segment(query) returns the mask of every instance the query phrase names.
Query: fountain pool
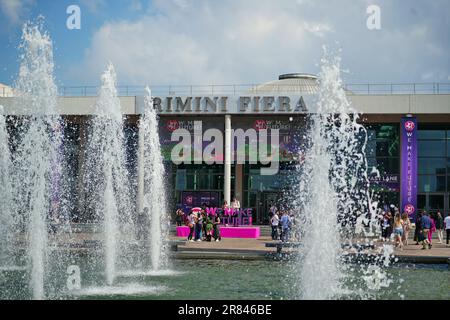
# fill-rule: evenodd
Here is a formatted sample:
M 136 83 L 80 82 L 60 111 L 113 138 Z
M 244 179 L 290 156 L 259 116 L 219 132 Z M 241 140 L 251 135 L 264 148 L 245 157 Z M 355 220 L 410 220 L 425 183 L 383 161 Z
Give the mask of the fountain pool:
M 88 264 L 91 257 L 87 255 L 72 256 L 71 261 L 79 264 L 81 271 L 81 290 L 75 289 L 71 291 L 66 288 L 61 288 L 59 295 L 52 298 L 65 299 L 166 299 L 170 300 L 191 299 L 197 300 L 216 299 L 256 299 L 269 300 L 292 299 L 290 268 L 287 262 L 265 261 L 219 260 L 173 260 L 173 273 L 156 275 L 148 274 L 136 274 L 132 276 L 122 277 L 118 274 L 116 284 L 109 288 L 101 286 L 103 279 L 103 271 L 100 266 L 90 271 L 84 271 L 83 265 Z M 368 299 L 433 299 L 446 300 L 450 299 L 450 285 L 449 270 L 447 265 L 417 265 L 395 264 L 383 270 L 396 279 L 403 279 L 401 283 L 394 282 L 389 288 L 383 288 L 377 291 L 371 291 L 361 285 L 361 290 L 365 291 Z M 6 288 L 10 285 L 27 284 L 22 277 L 24 272 L 20 270 L 5 270 L 0 272 L 0 287 Z M 360 278 L 363 274 L 364 267 L 356 267 L 352 274 L 352 278 Z M 355 295 L 350 293 L 342 295 L 339 299 L 361 299 L 361 294 Z M 0 294 L 0 298 L 15 298 L 2 290 Z M 66 276 L 65 270 L 61 270 L 61 275 Z M 18 298 L 30 298 L 20 294 Z M 65 284 L 64 278 L 60 282 Z M 400 284 L 401 288 L 397 289 Z

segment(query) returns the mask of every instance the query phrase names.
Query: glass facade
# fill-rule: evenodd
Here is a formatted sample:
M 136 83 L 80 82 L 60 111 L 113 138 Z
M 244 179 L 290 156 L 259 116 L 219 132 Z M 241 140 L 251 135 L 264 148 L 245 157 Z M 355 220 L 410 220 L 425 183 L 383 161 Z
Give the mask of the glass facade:
M 380 178 L 374 179 L 374 175 L 370 175 L 371 181 L 371 187 L 378 197 L 380 204 L 399 204 L 400 160 L 400 147 L 399 124 L 371 124 L 366 126 L 367 132 L 367 137 L 366 152 L 368 167 L 370 173 L 374 169 L 378 170 Z
M 449 208 L 450 178 L 450 129 L 448 125 L 419 125 L 418 137 L 419 149 L 419 154 L 418 199 L 418 205 L 419 211 L 425 210 L 430 212 L 434 212 L 438 210 L 443 210 L 447 212 Z
M 292 161 L 287 162 L 280 162 L 279 170 L 277 174 L 273 175 L 261 175 L 260 172 L 261 168 L 269 167 L 257 164 L 248 164 L 244 165 L 243 182 L 243 204 L 245 207 L 252 208 L 254 213 L 253 220 L 259 223 L 267 223 L 269 218 L 268 212 L 272 203 L 279 207 L 284 205 L 290 189 L 294 183 L 298 180 L 298 172 L 296 169 L 296 162 Z
M 181 204 L 181 198 L 182 192 L 189 191 L 201 192 L 204 191 L 215 191 L 219 193 L 219 203 L 222 203 L 223 196 L 224 176 L 224 165 L 220 164 L 207 165 L 207 164 L 196 165 L 192 164 L 185 164 L 175 165 L 170 162 L 166 162 L 166 168 L 169 169 L 168 174 L 172 188 L 172 196 L 177 205 Z M 231 187 L 231 193 L 234 194 L 235 180 L 235 168 L 232 164 Z
M 255 223 L 267 223 L 267 212 L 271 204 L 283 205 L 290 189 L 298 177 L 296 169 L 297 159 L 295 155 L 301 147 L 301 140 L 296 140 L 304 127 L 303 119 L 293 121 L 287 117 L 279 117 L 263 123 L 280 129 L 280 159 L 279 172 L 275 175 L 264 176 L 259 173 L 263 165 L 246 163 L 241 166 L 232 165 L 231 195 L 239 194 L 242 207 L 253 209 Z M 433 212 L 439 209 L 447 213 L 450 207 L 450 125 L 424 124 L 419 121 L 418 140 L 419 153 L 418 158 L 418 209 Z M 366 154 L 369 172 L 376 168 L 380 174 L 377 179 L 371 179 L 371 188 L 378 196 L 381 204 L 399 204 L 400 168 L 400 123 L 366 124 L 367 134 Z M 224 164 L 185 164 L 175 165 L 166 157 L 164 163 L 167 175 L 168 201 L 172 210 L 183 202 L 183 196 L 197 196 L 201 199 L 211 197 L 219 205 L 223 204 Z M 73 222 L 92 222 L 92 212 L 84 205 L 82 190 L 82 171 L 85 154 L 86 128 L 89 124 L 89 117 L 65 117 L 64 136 L 64 152 L 67 163 L 65 174 L 71 195 L 69 203 Z M 138 131 L 136 121 L 128 119 L 124 131 L 126 141 L 127 165 L 131 184 L 133 188 L 132 197 L 137 195 L 137 157 Z M 233 122 L 233 129 L 238 128 L 249 129 L 258 127 L 265 119 L 254 117 L 241 117 Z M 167 156 L 171 151 L 170 130 L 173 120 L 166 119 L 163 130 L 167 131 L 161 136 L 163 148 Z M 204 119 L 204 129 L 216 128 L 223 132 L 223 118 L 215 117 Z M 13 120 L 9 119 L 8 128 L 11 138 L 11 148 L 13 153 L 20 139 Z M 189 128 L 193 120 L 182 120 L 175 124 Z

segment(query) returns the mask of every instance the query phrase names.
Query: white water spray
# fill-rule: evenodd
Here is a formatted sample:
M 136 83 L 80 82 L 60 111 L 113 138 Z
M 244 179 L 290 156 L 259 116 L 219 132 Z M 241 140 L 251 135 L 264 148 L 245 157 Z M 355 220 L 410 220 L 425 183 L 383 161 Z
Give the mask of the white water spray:
M 300 256 L 300 266 L 301 297 L 305 299 L 331 299 L 339 297 L 343 290 L 342 285 L 344 271 L 340 261 L 341 240 L 353 235 L 356 221 L 359 214 L 368 212 L 370 208 L 368 194 L 367 165 L 364 152 L 365 144 L 365 128 L 357 123 L 358 115 L 350 106 L 343 89 L 340 74 L 340 57 L 330 57 L 325 53 L 322 63 L 316 113 L 310 116 L 311 125 L 305 161 L 300 168 L 300 183 L 298 191 L 298 205 L 304 225 L 300 226 L 304 231 L 301 241 L 304 245 L 303 252 Z
M 151 264 L 154 271 L 167 267 L 167 255 L 166 251 L 167 247 L 166 243 L 168 234 L 168 229 L 167 225 L 169 220 L 167 216 L 166 197 L 164 178 L 165 173 L 161 151 L 158 129 L 158 123 L 156 111 L 154 108 L 150 89 L 147 87 L 145 91 L 144 101 L 145 109 L 139 124 L 139 147 L 144 149 L 140 152 L 139 165 L 139 170 L 143 170 L 143 178 L 141 182 L 143 190 L 142 203 L 141 213 L 147 215 L 147 219 L 150 223 L 149 233 Z
M 132 210 L 128 176 L 126 168 L 125 140 L 124 140 L 122 112 L 116 88 L 116 75 L 113 65 L 109 64 L 102 77 L 102 84 L 96 106 L 95 116 L 92 118 L 86 153 L 85 183 L 86 187 L 85 193 L 93 200 L 95 213 L 103 222 L 105 266 L 106 280 L 108 285 L 112 285 L 117 273 L 117 269 L 127 258 L 126 250 L 120 243 L 133 235 Z
M 56 214 L 52 211 L 52 171 L 59 166 L 57 152 L 60 130 L 60 118 L 56 115 L 57 91 L 53 76 L 54 67 L 53 62 L 52 42 L 48 34 L 42 31 L 42 25 L 36 25 L 26 24 L 23 29 L 22 42 L 19 48 L 23 50 L 19 75 L 15 85 L 15 89 L 17 108 L 21 110 L 25 116 L 21 127 L 19 148 L 14 155 L 14 166 L 13 185 L 15 198 L 14 205 L 17 214 L 24 216 L 28 246 L 27 251 L 29 265 L 30 281 L 34 299 L 45 299 L 44 284 L 44 277 L 47 264 L 47 248 L 48 244 L 47 225 L 48 215 Z
M 1 201 L 0 210 L 0 266 L 4 267 L 9 266 L 13 263 L 12 258 L 14 250 L 12 241 L 14 237 L 14 225 L 13 221 L 14 217 L 12 213 L 13 208 L 12 204 L 11 181 L 11 176 L 10 172 L 11 168 L 11 157 L 8 143 L 9 137 L 6 128 L 6 118 L 4 115 L 4 108 L 0 104 L 0 197 Z

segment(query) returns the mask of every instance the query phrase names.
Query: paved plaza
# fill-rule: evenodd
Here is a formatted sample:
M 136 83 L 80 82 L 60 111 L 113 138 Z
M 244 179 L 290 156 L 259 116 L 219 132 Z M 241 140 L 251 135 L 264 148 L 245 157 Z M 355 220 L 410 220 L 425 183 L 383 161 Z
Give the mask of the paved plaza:
M 178 241 L 178 251 L 183 252 L 190 252 L 192 256 L 203 253 L 210 253 L 207 255 L 212 257 L 217 252 L 221 257 L 225 253 L 238 254 L 263 255 L 267 253 L 276 253 L 276 247 L 266 247 L 266 243 L 275 243 L 280 241 L 274 241 L 268 236 L 262 236 L 257 239 L 224 238 L 219 242 L 209 242 L 205 241 L 197 242 L 187 242 L 185 238 L 171 236 L 171 240 Z M 417 262 L 427 262 L 431 258 L 437 258 L 440 260 L 432 260 L 442 262 L 450 259 L 450 248 L 444 244 L 438 244 L 436 239 L 434 239 L 432 249 L 422 250 L 422 246 L 417 244 L 411 239 L 409 245 L 404 247 L 402 251 L 396 247 L 393 254 L 401 260 L 401 257 L 406 258 L 418 258 Z M 384 242 L 375 240 L 374 243 L 377 248 L 381 247 L 384 244 L 393 244 L 390 242 Z M 289 252 L 293 249 L 283 249 L 283 251 Z

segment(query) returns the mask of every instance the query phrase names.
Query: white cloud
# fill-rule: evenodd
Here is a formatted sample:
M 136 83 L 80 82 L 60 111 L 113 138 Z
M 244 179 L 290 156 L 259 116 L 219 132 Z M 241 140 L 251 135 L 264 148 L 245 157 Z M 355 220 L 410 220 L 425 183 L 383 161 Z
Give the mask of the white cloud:
M 267 0 L 225 1 L 154 0 L 151 12 L 134 21 L 123 20 L 106 23 L 94 33 L 90 47 L 86 52 L 84 62 L 71 70 L 69 78 L 84 83 L 98 83 L 98 77 L 108 61 L 114 62 L 120 84 L 195 84 L 254 83 L 276 79 L 279 74 L 290 72 L 317 72 L 323 44 L 339 44 L 343 50 L 343 66 L 351 71 L 345 77 L 354 82 L 372 82 L 419 81 L 425 77 L 431 81 L 445 80 L 449 74 L 441 70 L 448 70 L 448 38 L 445 42 L 445 32 L 436 16 L 440 16 L 444 22 L 448 14 L 438 6 L 431 6 L 417 2 L 412 12 L 419 12 L 424 16 L 420 20 L 413 14 L 407 15 L 408 8 L 388 1 L 379 0 L 382 11 L 382 29 L 376 32 L 368 30 L 366 26 L 366 11 L 367 1 L 275 1 Z
M 26 12 L 29 8 L 34 2 L 34 0 L 0 0 L 0 9 L 3 13 L 9 20 L 12 24 L 16 25 L 22 22 L 23 17 Z
M 97 13 L 104 8 L 105 8 L 106 4 L 105 0 L 81 0 L 81 4 L 88 9 L 89 12 L 93 13 Z
M 273 79 L 283 72 L 312 71 L 311 62 L 317 61 L 314 50 L 303 51 L 305 47 L 319 49 L 322 42 L 316 40 L 317 31 L 323 34 L 329 31 L 324 24 L 319 24 L 318 30 L 307 30 L 299 18 L 297 5 L 293 2 L 280 6 L 276 1 L 262 1 L 194 2 L 175 0 L 177 1 L 155 1 L 159 14 L 146 16 L 137 21 L 124 21 L 104 24 L 93 36 L 91 47 L 86 53 L 85 63 L 82 69 L 75 77 L 84 77 L 86 71 L 99 73 L 108 59 L 114 63 L 121 83 L 153 83 L 192 84 L 246 82 L 261 79 Z

